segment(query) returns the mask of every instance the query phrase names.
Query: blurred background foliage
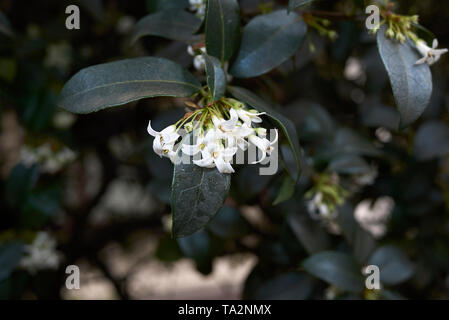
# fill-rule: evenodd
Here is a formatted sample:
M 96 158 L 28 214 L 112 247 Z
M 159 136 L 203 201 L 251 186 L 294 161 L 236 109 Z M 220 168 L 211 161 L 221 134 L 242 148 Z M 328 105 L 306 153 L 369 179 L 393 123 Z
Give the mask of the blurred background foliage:
M 333 42 L 312 32 L 294 57 L 269 73 L 255 78 L 234 80 L 235 84 L 250 89 L 274 104 L 294 122 L 304 151 L 303 172 L 292 199 L 277 205 L 272 205 L 285 181 L 283 175 L 259 176 L 257 166 L 240 166 L 233 176 L 230 194 L 224 207 L 206 229 L 191 236 L 175 240 L 170 237 L 169 201 L 172 172 L 172 163 L 158 158 L 151 149 L 151 140 L 145 130 L 149 119 L 153 119 L 155 127 L 162 128 L 183 115 L 183 100 L 167 98 L 147 99 L 88 115 L 74 115 L 57 108 L 55 100 L 64 83 L 81 68 L 123 58 L 149 55 L 169 58 L 188 68 L 203 80 L 205 75 L 194 69 L 185 44 L 156 37 L 146 37 L 129 47 L 129 33 L 137 20 L 158 9 L 169 1 L 150 0 L 144 1 L 23 1 L 1 0 L 0 11 L 9 19 L 13 37 L 0 32 L 0 213 L 0 297 L 4 299 L 54 299 L 70 297 L 64 291 L 66 265 L 86 263 L 99 271 L 119 298 L 143 298 L 130 290 L 133 267 L 123 274 L 117 273 L 104 252 L 112 243 L 124 251 L 141 252 L 141 259 L 162 261 L 166 268 L 185 258 L 194 262 L 198 272 L 207 275 L 213 272 L 216 259 L 247 254 L 255 261 L 246 276 L 238 297 L 260 299 L 449 299 L 449 96 L 447 92 L 449 64 L 445 56 L 433 69 L 434 91 L 430 106 L 419 120 L 403 131 L 397 130 L 398 117 L 387 76 L 378 53 L 374 37 L 367 34 L 362 22 L 343 19 L 331 20 L 339 37 Z M 399 13 L 419 15 L 421 24 L 436 34 L 443 48 L 449 45 L 449 2 L 412 0 L 399 2 Z M 241 0 L 242 23 L 257 15 L 287 6 L 288 1 Z M 364 6 L 362 0 L 326 1 L 322 0 L 305 9 L 335 12 L 347 12 Z M 371 263 L 381 268 L 382 290 L 365 290 L 361 269 Z M 68 4 L 79 4 L 81 11 L 81 30 L 67 30 L 65 9 Z M 318 207 L 318 195 L 334 197 L 327 213 Z M 148 252 L 142 249 L 147 242 L 155 247 Z M 289 164 L 287 148 L 284 156 Z

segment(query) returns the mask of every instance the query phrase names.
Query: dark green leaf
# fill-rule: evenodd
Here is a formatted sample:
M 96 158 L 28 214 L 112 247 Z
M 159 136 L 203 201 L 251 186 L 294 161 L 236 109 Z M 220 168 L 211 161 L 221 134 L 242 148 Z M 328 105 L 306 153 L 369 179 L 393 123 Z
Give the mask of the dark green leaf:
M 284 10 L 280 10 L 268 14 L 259 16 L 250 21 L 243 30 L 241 47 L 235 60 L 230 70 L 231 75 L 241 78 L 245 78 L 254 77 L 266 73 L 281 64 L 294 54 L 299 49 L 303 42 L 307 27 L 301 17 L 294 13 L 289 14 Z
M 417 159 L 424 161 L 438 158 L 447 155 L 449 152 L 449 127 L 443 122 L 436 120 L 424 123 L 419 129 L 415 137 L 414 144 L 414 153 Z
M 315 0 L 289 0 L 288 9 L 289 12 L 294 9 L 298 7 L 300 7 L 310 3 L 314 1 Z
M 327 251 L 323 252 L 320 252 L 313 255 L 303 261 L 302 265 L 305 270 L 311 274 L 331 284 L 344 290 L 352 292 L 360 292 L 364 290 L 365 286 L 360 267 L 358 265 L 349 255 L 343 253 L 331 251 Z
M 352 248 L 353 252 L 355 258 L 359 263 L 364 264 L 370 256 L 376 247 L 376 242 L 372 235 L 362 228 L 356 220 L 354 216 L 354 210 L 352 206 L 346 204 L 340 208 L 338 217 L 337 221 L 346 240 Z
M 208 0 L 207 5 L 205 22 L 206 30 L 205 34 L 206 38 L 206 53 L 219 59 L 222 64 L 231 58 L 239 44 L 240 36 L 240 10 L 239 5 L 236 0 Z
M 200 84 L 194 76 L 177 64 L 167 59 L 154 57 L 142 57 L 97 65 L 83 69 L 73 76 L 65 85 L 60 94 L 58 104 L 62 108 L 75 113 L 89 113 L 110 107 L 124 104 L 136 100 L 148 97 L 161 96 L 187 97 L 200 90 Z
M 2 33 L 10 37 L 14 36 L 13 35 L 13 32 L 9 21 L 7 17 L 0 11 L 0 33 Z
M 265 112 L 282 131 L 286 137 L 289 144 L 293 152 L 296 161 L 297 171 L 296 177 L 292 177 L 297 181 L 300 174 L 301 164 L 300 160 L 301 156 L 301 151 L 297 134 L 296 129 L 292 122 L 287 118 L 281 114 L 275 111 L 269 104 L 259 97 L 253 93 L 245 89 L 240 87 L 228 86 L 228 91 L 236 98 L 241 101 L 250 105 L 256 109 L 260 111 Z
M 166 10 L 171 10 L 184 9 L 188 7 L 189 5 L 189 0 L 169 0 L 171 1 L 163 0 L 147 0 L 146 2 L 148 11 L 152 13 L 157 11 Z
M 403 282 L 409 279 L 414 273 L 415 269 L 413 265 L 409 260 L 405 254 L 398 248 L 393 246 L 385 246 L 377 249 L 373 254 L 369 260 L 369 264 L 378 266 L 380 271 L 380 278 L 381 282 L 390 285 L 395 285 Z
M 396 41 L 388 39 L 385 35 L 386 28 L 384 25 L 377 33 L 377 43 L 380 54 L 389 76 L 397 106 L 400 114 L 400 127 L 403 128 L 409 125 L 419 118 L 429 103 L 432 91 L 432 78 L 429 66 L 427 64 L 415 65 L 415 63 L 420 57 L 416 51 L 409 42 L 402 44 Z
M 295 189 L 295 181 L 289 176 L 291 175 L 285 175 L 283 179 L 281 187 L 277 196 L 272 205 L 276 205 L 288 200 L 293 196 Z
M 353 175 L 368 173 L 371 169 L 368 163 L 362 158 L 358 156 L 354 155 L 342 155 L 333 159 L 330 163 L 327 169 L 330 171 L 335 172 L 342 174 Z
M 195 262 L 199 271 L 205 274 L 209 273 L 211 270 L 211 240 L 208 233 L 203 230 L 199 232 L 176 240 L 182 253 L 187 257 L 193 259 Z
M 13 270 L 19 263 L 22 257 L 23 253 L 23 243 L 19 242 L 14 242 L 10 243 L 7 243 L 0 245 L 0 282 L 5 279 L 11 274 Z
M 217 235 L 223 238 L 229 239 L 233 239 L 242 237 L 247 234 L 250 230 L 250 225 L 241 215 L 236 209 L 226 206 L 225 205 L 213 219 L 212 219 L 208 225 L 208 229 Z
M 34 165 L 35 166 L 27 167 L 23 164 L 19 164 L 14 167 L 7 180 L 6 185 L 6 190 L 5 194 L 8 204 L 12 207 L 16 207 L 24 203 L 28 196 L 31 190 L 37 181 L 39 174 L 38 166 Z
M 102 20 L 104 15 L 104 10 L 103 5 L 101 0 L 79 0 L 80 4 L 85 7 L 94 18 L 98 20 Z
M 215 57 L 210 56 L 203 52 L 203 54 L 205 61 L 205 66 L 207 78 L 207 83 L 211 93 L 214 100 L 215 101 L 219 99 L 224 96 L 226 90 L 227 80 L 226 75 L 223 69 L 221 68 L 220 63 Z
M 302 245 L 306 251 L 310 254 L 325 250 L 329 248 L 330 242 L 329 236 L 319 224 L 306 215 L 296 213 L 292 213 L 287 216 L 287 222 L 296 237 Z
M 189 163 L 182 163 L 187 161 L 186 157 L 181 158 L 181 151 L 179 152 L 181 162 L 174 166 L 171 200 L 171 204 L 173 216 L 173 233 L 174 237 L 183 237 L 194 233 L 204 228 L 209 221 L 214 217 L 223 205 L 229 191 L 231 177 L 230 174 L 222 174 L 215 168 L 203 168 L 193 164 L 191 157 Z M 190 140 L 191 134 L 184 138 L 183 143 Z
M 193 34 L 197 31 L 201 24 L 201 20 L 194 15 L 183 10 L 164 10 L 146 16 L 138 21 L 132 30 L 130 43 L 133 44 L 140 38 L 147 35 L 158 36 L 174 40 L 186 42 L 192 42 L 198 37 Z
M 295 272 L 292 272 L 280 275 L 264 283 L 256 290 L 251 298 L 258 300 L 302 300 L 306 299 L 311 295 L 313 288 L 313 280 L 307 274 Z

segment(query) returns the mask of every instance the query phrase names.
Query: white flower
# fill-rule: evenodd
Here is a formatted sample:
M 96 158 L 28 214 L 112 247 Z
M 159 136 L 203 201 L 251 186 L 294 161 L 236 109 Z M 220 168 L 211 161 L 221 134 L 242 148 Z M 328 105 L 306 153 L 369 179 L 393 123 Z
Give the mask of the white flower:
M 307 207 L 308 211 L 312 218 L 317 219 L 328 218 L 330 219 L 336 216 L 337 213 L 336 210 L 332 211 L 329 208 L 323 201 L 323 195 L 321 192 L 317 192 L 312 199 L 307 202 Z
M 421 40 L 417 41 L 416 46 L 417 49 L 423 57 L 414 63 L 417 65 L 421 64 L 428 63 L 428 65 L 432 65 L 437 62 L 440 58 L 442 54 L 448 52 L 448 49 L 436 49 L 438 46 L 438 41 L 439 40 L 435 39 L 433 41 L 432 48 L 428 47 L 425 42 Z
M 253 164 L 255 164 L 261 162 L 265 159 L 267 154 L 271 155 L 273 148 L 271 147 L 277 143 L 278 139 L 278 132 L 276 128 L 275 130 L 275 137 L 273 141 L 272 142 L 266 138 L 264 137 L 262 138 L 253 134 L 249 135 L 249 141 L 262 151 L 262 156 L 259 160 L 252 163 Z M 266 132 L 265 130 L 265 134 L 266 136 Z
M 194 66 L 196 70 L 200 71 L 204 71 L 205 69 L 205 60 L 202 54 L 196 54 L 192 46 L 188 46 L 187 49 L 187 53 L 188 51 L 189 55 L 194 56 L 193 63 Z M 202 47 L 198 50 L 205 53 L 206 51 L 205 47 Z
M 392 198 L 387 196 L 379 197 L 372 205 L 372 201 L 368 199 L 361 201 L 356 207 L 354 213 L 354 217 L 362 227 L 370 233 L 376 238 L 380 238 L 384 236 L 387 231 L 387 223 L 391 216 L 395 203 Z
M 160 132 L 155 131 L 151 126 L 151 119 L 148 125 L 147 130 L 149 134 L 155 137 L 153 144 L 153 148 L 154 152 L 160 156 L 169 157 L 171 160 L 177 154 L 173 150 L 175 142 L 180 136 L 176 131 L 176 126 L 172 125 L 167 127 Z
M 231 132 L 236 129 L 236 125 L 238 121 L 238 117 L 237 113 L 235 109 L 231 108 L 230 111 L 230 119 L 228 120 L 223 119 L 225 118 L 218 118 L 216 115 L 212 116 L 212 121 L 215 127 L 216 128 L 217 134 L 224 136 L 225 133 Z
M 204 149 L 208 143 L 211 143 L 216 140 L 216 133 L 214 129 L 209 129 L 206 134 L 206 135 L 202 134 L 197 136 L 196 144 L 193 145 L 185 144 L 182 145 L 182 151 L 184 154 L 192 156 L 196 154 Z
M 233 173 L 234 171 L 230 163 L 230 162 L 237 151 L 237 147 L 231 147 L 225 148 L 221 142 L 217 141 L 207 144 L 203 150 L 201 150 L 202 158 L 201 160 L 194 160 L 193 162 L 197 165 L 201 167 L 205 167 L 210 168 L 216 166 L 220 173 Z
M 204 0 L 189 0 L 190 6 L 190 10 L 194 11 L 198 17 L 202 19 L 205 16 L 206 4 Z
M 20 266 L 26 269 L 31 273 L 35 273 L 40 270 L 47 269 L 57 269 L 59 265 L 60 261 L 60 256 L 56 249 L 57 244 L 55 239 L 50 236 L 47 232 L 42 231 L 38 232 L 33 241 L 32 244 L 25 246 L 24 251 L 25 254 L 20 263 Z
M 249 110 L 249 111 L 242 109 L 237 109 L 237 112 L 240 119 L 249 126 L 251 126 L 251 122 L 257 123 L 261 123 L 262 121 L 262 119 L 258 116 L 266 114 L 265 112 L 258 113 L 257 110 Z

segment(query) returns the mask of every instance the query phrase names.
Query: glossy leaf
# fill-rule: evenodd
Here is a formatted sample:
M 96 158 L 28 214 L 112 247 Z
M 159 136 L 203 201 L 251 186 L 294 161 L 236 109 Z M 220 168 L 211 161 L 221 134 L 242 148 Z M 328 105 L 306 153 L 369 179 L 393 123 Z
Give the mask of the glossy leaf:
M 58 106 L 74 113 L 89 113 L 110 107 L 124 104 L 136 100 L 148 97 L 164 96 L 187 97 L 200 90 L 200 84 L 194 76 L 177 64 L 167 59 L 154 57 L 141 57 L 97 65 L 83 69 L 73 76 L 64 86 L 59 97 Z
M 368 163 L 362 158 L 356 155 L 341 155 L 341 156 L 334 158 L 330 163 L 327 169 L 332 172 L 336 172 L 340 174 L 345 174 L 352 175 L 363 174 L 370 171 L 371 169 Z
M 239 44 L 240 36 L 240 10 L 238 2 L 235 0 L 208 0 L 207 5 L 205 22 L 206 50 L 208 54 L 217 58 L 222 64 L 231 58 Z
M 188 7 L 189 5 L 189 0 L 169 0 L 171 1 L 163 0 L 147 0 L 146 3 L 148 11 L 152 13 L 157 11 L 166 10 L 171 10 L 184 9 Z
M 310 3 L 314 1 L 315 0 L 289 0 L 288 9 L 289 12 L 294 9 L 300 7 L 305 6 L 305 5 Z
M 186 159 L 181 159 L 180 163 L 174 166 L 171 200 L 171 204 L 173 217 L 173 233 L 174 237 L 183 237 L 194 233 L 204 228 L 209 221 L 214 217 L 223 205 L 229 191 L 231 178 L 229 174 L 222 174 L 215 168 L 203 168 L 196 165 L 193 162 L 187 163 Z M 190 134 L 182 141 L 189 141 Z
M 436 120 L 424 123 L 419 129 L 415 137 L 414 144 L 414 153 L 418 159 L 424 161 L 438 158 L 449 154 L 449 127 L 443 122 Z
M 330 247 L 330 240 L 328 234 L 324 230 L 321 225 L 314 221 L 308 216 L 304 214 L 292 213 L 287 216 L 287 222 L 296 237 L 302 245 L 306 251 L 310 254 L 325 250 Z
M 307 29 L 307 27 L 301 17 L 294 13 L 289 14 L 284 10 L 280 10 L 264 15 L 258 16 L 249 22 L 243 29 L 241 45 L 237 56 L 230 70 L 231 75 L 241 78 L 246 78 L 255 77 L 268 72 L 282 63 L 292 56 L 302 45 Z
M 273 203 L 273 205 L 276 205 L 288 200 L 293 196 L 295 188 L 295 182 L 289 175 L 285 175 L 282 181 L 282 183 L 279 192 L 276 198 Z
M 210 56 L 203 52 L 203 56 L 205 60 L 205 67 L 207 78 L 207 83 L 211 93 L 214 100 L 215 101 L 219 99 L 224 96 L 226 90 L 227 80 L 226 75 L 223 69 L 221 68 L 220 61 L 214 57 Z
M 23 253 L 23 243 L 19 242 L 13 242 L 9 243 L 5 243 L 0 245 L 0 282 L 5 279 L 11 274 L 13 270 L 19 263 L 22 257 Z
M 352 292 L 360 292 L 364 290 L 365 286 L 360 267 L 358 265 L 349 255 L 343 253 L 332 251 L 326 251 L 324 252 L 320 252 L 313 255 L 303 261 L 302 265 L 305 270 L 316 277 L 344 290 Z
M 11 27 L 10 23 L 7 17 L 0 11 L 0 33 L 4 33 L 3 34 L 8 36 L 11 37 L 13 36 L 13 31 Z
M 132 31 L 130 43 L 133 44 L 141 37 L 150 35 L 154 36 L 158 36 L 174 40 L 186 42 L 192 42 L 198 37 L 193 34 L 197 31 L 201 24 L 201 20 L 199 18 L 192 14 L 183 10 L 164 10 L 146 16 L 139 20 L 134 27 Z
M 409 42 L 402 44 L 396 41 L 386 38 L 385 33 L 386 27 L 381 27 L 377 34 L 377 42 L 380 55 L 388 73 L 396 102 L 400 115 L 400 127 L 403 128 L 409 125 L 419 118 L 424 111 L 428 104 L 432 93 L 432 76 L 428 64 L 415 65 L 416 61 L 421 58 L 415 49 Z
M 280 275 L 264 283 L 256 290 L 251 298 L 257 300 L 303 300 L 309 298 L 313 290 L 313 280 L 306 273 L 292 272 L 284 274 Z
M 380 282 L 390 285 L 395 285 L 403 282 L 409 279 L 414 273 L 415 268 L 404 253 L 398 248 L 393 246 L 392 246 L 385 246 L 379 248 L 374 252 L 369 261 L 369 264 L 378 266 L 380 271 Z
M 210 222 L 208 225 L 208 229 L 217 235 L 223 238 L 228 239 L 233 239 L 237 238 L 242 237 L 247 234 L 250 230 L 250 226 L 248 222 L 244 219 L 238 210 L 227 206 L 224 206 L 214 218 Z
M 275 111 L 269 104 L 253 93 L 245 89 L 240 87 L 228 86 L 228 91 L 237 99 L 243 102 L 248 104 L 258 110 L 266 113 L 272 119 L 276 126 L 280 128 L 286 137 L 289 144 L 293 152 L 296 163 L 297 173 L 295 177 L 292 177 L 297 181 L 300 175 L 301 163 L 301 151 L 297 134 L 296 129 L 292 122 L 287 118 L 281 114 Z

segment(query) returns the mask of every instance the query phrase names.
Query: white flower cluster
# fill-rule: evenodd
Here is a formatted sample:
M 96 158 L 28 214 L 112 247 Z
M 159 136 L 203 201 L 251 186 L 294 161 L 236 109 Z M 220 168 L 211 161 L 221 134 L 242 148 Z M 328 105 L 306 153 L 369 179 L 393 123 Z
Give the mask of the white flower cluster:
M 41 171 L 52 174 L 57 172 L 64 166 L 75 159 L 76 155 L 70 148 L 64 147 L 60 150 L 56 152 L 52 150 L 50 143 L 46 143 L 36 148 L 24 145 L 21 149 L 20 154 L 20 161 L 26 166 L 31 166 L 35 164 L 41 164 Z
M 45 231 L 40 231 L 42 232 L 38 232 L 33 241 L 30 245 L 26 245 L 24 249 L 25 254 L 20 263 L 20 266 L 28 271 L 33 274 L 40 270 L 51 269 L 57 269 L 59 265 L 61 259 L 60 255 L 56 249 L 57 244 L 56 240 L 52 237 Z
M 232 99 L 224 99 L 222 104 L 204 107 L 193 112 L 185 119 L 181 119 L 181 125 L 172 125 L 159 132 L 155 131 L 151 126 L 151 120 L 148 126 L 148 133 L 154 137 L 153 146 L 155 153 L 162 157 L 169 157 L 173 163 L 178 152 L 175 145 L 180 136 L 178 132 L 183 125 L 187 132 L 194 132 L 194 145 L 183 144 L 181 148 L 183 154 L 190 156 L 200 155 L 201 159 L 193 160 L 193 163 L 201 167 L 211 168 L 215 167 L 222 173 L 234 173 L 231 162 L 238 149 L 245 151 L 251 142 L 261 153 L 261 157 L 252 163 L 259 163 L 272 153 L 273 147 L 279 137 L 276 129 L 274 141 L 267 139 L 267 129 L 260 127 L 253 127 L 253 124 L 258 124 L 263 121 L 259 116 L 266 113 L 260 113 L 256 110 L 247 110 L 242 103 Z M 189 119 L 193 120 L 186 124 Z
M 190 8 L 194 13 L 195 11 L 196 16 L 202 19 L 204 18 L 206 11 L 206 0 L 189 0 Z

